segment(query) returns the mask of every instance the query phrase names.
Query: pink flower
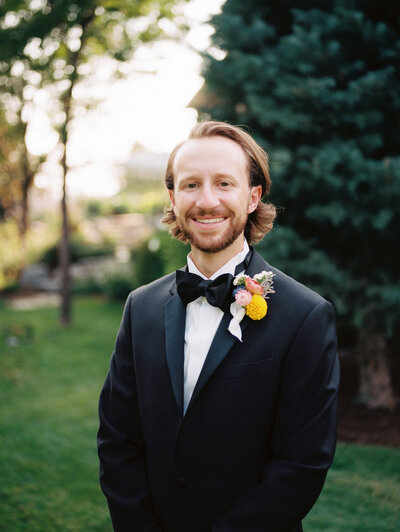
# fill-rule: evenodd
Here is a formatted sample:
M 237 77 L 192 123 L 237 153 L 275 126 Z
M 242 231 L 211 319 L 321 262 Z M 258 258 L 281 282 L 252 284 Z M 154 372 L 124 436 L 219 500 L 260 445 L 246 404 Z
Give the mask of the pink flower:
M 252 295 L 249 291 L 244 289 L 239 289 L 235 295 L 235 299 L 236 301 L 239 305 L 244 307 L 250 303 L 252 299 Z
M 245 284 L 246 288 L 251 294 L 255 294 L 264 295 L 264 291 L 262 286 L 256 281 L 249 277 L 248 276 L 245 280 Z

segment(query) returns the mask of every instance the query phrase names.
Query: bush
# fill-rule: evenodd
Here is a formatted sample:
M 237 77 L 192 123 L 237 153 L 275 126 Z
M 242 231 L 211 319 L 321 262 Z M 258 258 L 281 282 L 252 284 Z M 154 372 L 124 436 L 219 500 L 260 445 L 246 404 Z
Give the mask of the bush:
M 171 237 L 167 230 L 162 230 L 157 233 L 156 237 L 160 239 L 160 247 L 164 262 L 164 275 L 184 266 L 187 260 L 186 257 L 190 251 L 190 247 L 188 244 L 184 244 L 180 241 Z
M 72 283 L 72 293 L 78 295 L 89 295 L 100 294 L 104 292 L 102 284 L 97 280 L 93 278 L 88 278 L 86 279 L 74 280 Z
M 139 286 L 147 284 L 160 277 L 164 274 L 164 264 L 165 262 L 160 249 L 159 242 L 155 236 L 149 240 L 143 243 L 133 254 L 134 264 L 134 280 L 135 286 Z
M 103 291 L 110 299 L 120 301 L 125 301 L 129 294 L 135 287 L 131 272 L 120 271 L 107 275 L 101 284 Z
M 134 280 L 135 286 L 140 286 L 148 283 L 185 265 L 186 261 L 186 257 L 189 251 L 189 246 L 183 245 L 180 241 L 171 238 L 167 231 L 163 230 L 159 230 L 137 250 L 133 253 L 133 258 L 135 266 Z
M 186 261 L 186 256 L 189 251 L 189 246 L 185 246 L 180 242 L 171 238 L 167 231 L 163 230 L 158 230 L 151 238 L 146 241 L 137 249 L 133 251 L 132 256 L 133 267 L 127 270 L 123 270 L 107 275 L 101 283 L 104 293 L 108 295 L 111 299 L 124 301 L 131 290 L 138 287 L 149 283 L 185 265 Z
M 85 218 L 92 219 L 100 216 L 104 214 L 104 204 L 105 203 L 100 200 L 95 199 L 91 199 L 84 205 Z
M 94 244 L 85 240 L 79 235 L 75 235 L 71 238 L 70 245 L 70 258 L 72 263 L 79 261 L 81 259 L 91 257 L 100 257 L 112 255 L 114 251 L 112 244 L 108 243 Z M 59 252 L 59 246 L 58 243 L 48 248 L 37 261 L 46 264 L 49 268 L 51 270 L 57 267 L 59 260 L 58 256 Z

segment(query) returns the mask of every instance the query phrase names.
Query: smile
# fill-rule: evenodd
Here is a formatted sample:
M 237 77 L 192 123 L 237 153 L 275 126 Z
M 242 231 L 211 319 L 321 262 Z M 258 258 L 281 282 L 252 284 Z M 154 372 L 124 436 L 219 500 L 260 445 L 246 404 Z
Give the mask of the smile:
M 202 224 L 210 224 L 222 222 L 225 219 L 222 217 L 220 218 L 201 219 L 195 218 L 195 221 Z

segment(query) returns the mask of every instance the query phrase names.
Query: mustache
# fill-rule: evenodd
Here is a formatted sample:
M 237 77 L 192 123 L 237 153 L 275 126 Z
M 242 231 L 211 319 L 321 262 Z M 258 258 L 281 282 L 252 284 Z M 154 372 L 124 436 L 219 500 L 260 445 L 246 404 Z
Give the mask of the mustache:
M 186 213 L 186 218 L 194 218 L 208 216 L 215 218 L 224 217 L 228 217 L 231 215 L 231 211 L 228 210 L 223 208 L 219 208 L 207 210 L 205 209 L 193 208 L 195 209 L 192 209 Z

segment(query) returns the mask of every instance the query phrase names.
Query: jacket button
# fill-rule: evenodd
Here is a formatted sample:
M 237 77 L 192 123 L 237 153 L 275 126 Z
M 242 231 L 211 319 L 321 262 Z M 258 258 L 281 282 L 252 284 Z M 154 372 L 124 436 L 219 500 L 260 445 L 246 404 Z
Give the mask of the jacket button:
M 189 483 L 189 479 L 183 476 L 177 479 L 177 483 L 178 487 L 183 488 L 187 487 Z

